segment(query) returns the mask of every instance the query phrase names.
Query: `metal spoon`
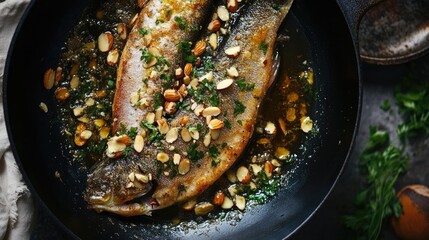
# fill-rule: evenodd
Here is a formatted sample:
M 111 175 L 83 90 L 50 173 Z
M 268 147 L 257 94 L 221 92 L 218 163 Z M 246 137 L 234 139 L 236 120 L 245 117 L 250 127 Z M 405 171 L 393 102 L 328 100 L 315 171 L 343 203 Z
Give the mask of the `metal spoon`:
M 425 0 L 384 0 L 373 7 L 364 15 L 361 21 L 359 29 L 359 33 L 360 55 L 362 60 L 369 63 L 382 65 L 403 63 L 414 59 L 428 52 L 429 52 L 429 1 Z

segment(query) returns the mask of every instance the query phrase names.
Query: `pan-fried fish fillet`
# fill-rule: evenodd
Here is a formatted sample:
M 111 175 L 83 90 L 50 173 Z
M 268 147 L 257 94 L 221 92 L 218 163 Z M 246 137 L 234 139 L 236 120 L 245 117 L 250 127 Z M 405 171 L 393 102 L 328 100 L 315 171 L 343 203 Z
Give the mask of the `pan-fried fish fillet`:
M 289 9 L 291 1 L 250 1 L 223 39 L 216 51 L 211 54 L 208 46 L 205 55 L 201 56 L 202 66 L 198 67 L 194 63 L 194 70 L 188 85 L 182 85 L 188 81 L 180 79 L 164 91 L 165 102 L 164 116 L 153 123 L 149 120 L 141 122 L 141 130 L 136 134 L 144 137 L 146 144 L 140 153 L 124 150 L 126 145 L 130 146 L 140 141 L 130 132 L 111 139 L 109 147 L 111 154 L 128 152 L 126 156 L 101 162 L 89 177 L 85 197 L 90 207 L 98 211 L 107 211 L 126 216 L 146 214 L 150 215 L 152 211 L 170 206 L 190 199 L 200 194 L 211 185 L 234 164 L 245 148 L 251 137 L 260 104 L 270 84 L 272 65 L 273 51 L 278 29 Z M 180 94 L 180 100 L 173 100 L 170 95 L 176 92 Z M 174 111 L 167 110 L 171 103 L 175 104 Z M 235 68 L 238 73 L 238 77 L 233 73 Z
M 210 0 L 150 0 L 142 10 L 135 25 L 130 33 L 126 44 L 123 51 L 117 73 L 117 79 L 116 90 L 112 110 L 114 121 L 113 132 L 119 130 L 121 124 L 129 127 L 139 127 L 140 122 L 153 107 L 155 93 L 161 92 L 162 82 L 167 74 L 171 74 L 173 69 L 181 58 L 177 53 L 177 47 L 180 42 L 185 40 L 188 41 L 195 37 L 197 32 L 193 30 L 202 24 L 208 11 Z M 142 61 L 142 55 L 146 56 Z

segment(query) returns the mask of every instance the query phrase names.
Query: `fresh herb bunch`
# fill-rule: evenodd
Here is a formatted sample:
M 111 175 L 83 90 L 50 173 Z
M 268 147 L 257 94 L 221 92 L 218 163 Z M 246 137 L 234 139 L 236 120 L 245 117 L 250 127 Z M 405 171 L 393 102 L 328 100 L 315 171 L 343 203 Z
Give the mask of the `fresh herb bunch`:
M 404 122 L 398 126 L 397 130 L 398 134 L 401 138 L 413 137 L 418 135 L 421 133 L 429 134 L 429 82 L 420 82 L 416 81 L 411 77 L 406 77 L 401 85 L 396 88 L 395 93 L 395 100 L 400 112 L 403 116 Z
M 355 231 L 358 239 L 365 239 L 374 240 L 378 238 L 383 224 L 383 220 L 392 215 L 398 217 L 402 212 L 402 208 L 397 198 L 394 186 L 400 174 L 407 171 L 408 156 L 404 156 L 401 149 L 394 146 L 389 142 L 389 136 L 387 132 L 378 130 L 374 127 L 370 127 L 370 136 L 366 146 L 360 157 L 359 166 L 366 176 L 366 188 L 357 195 L 356 200 L 356 205 L 357 209 L 354 214 L 348 215 L 344 217 L 344 222 L 347 227 Z

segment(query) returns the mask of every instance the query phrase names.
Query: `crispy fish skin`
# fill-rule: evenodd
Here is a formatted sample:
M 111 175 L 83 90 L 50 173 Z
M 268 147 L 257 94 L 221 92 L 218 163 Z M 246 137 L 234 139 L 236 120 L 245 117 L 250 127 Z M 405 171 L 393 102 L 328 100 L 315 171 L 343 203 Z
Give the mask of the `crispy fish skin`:
M 159 173 L 157 154 L 166 153 L 172 159 L 175 153 L 181 154 L 182 159 L 191 158 L 189 154 L 190 144 L 180 138 L 169 144 L 164 145 L 160 148 L 154 144 L 148 144 L 140 155 L 133 153 L 126 157 L 102 162 L 89 177 L 87 190 L 85 197 L 91 208 L 100 211 L 109 211 L 123 216 L 146 215 L 151 215 L 152 211 L 170 206 L 190 199 L 200 194 L 216 181 L 225 172 L 234 164 L 244 150 L 252 135 L 260 103 L 270 85 L 272 66 L 273 50 L 277 35 L 277 31 L 289 9 L 291 1 L 252 1 L 241 16 L 218 50 L 214 62 L 213 79 L 214 85 L 225 79 L 226 69 L 232 66 L 236 67 L 240 74 L 240 79 L 246 79 L 246 83 L 254 86 L 253 91 L 241 91 L 236 83 L 218 92 L 222 113 L 216 118 L 222 121 L 231 123 L 231 127 L 221 129 L 219 137 L 210 144 L 219 150 L 219 155 L 215 159 L 207 153 L 208 149 L 203 142 L 203 136 L 192 142 L 195 150 L 205 154 L 199 159 L 190 161 L 190 170 L 184 174 L 174 175 Z M 207 125 L 205 118 L 188 111 L 179 110 L 170 121 L 172 128 L 174 122 L 178 122 L 184 117 L 189 116 L 188 127 Z M 155 183 L 153 186 L 151 181 L 136 188 L 127 186 L 130 182 L 130 174 L 137 172 L 152 176 Z M 227 48 L 241 46 L 240 54 L 235 58 L 231 58 L 224 52 Z M 237 103 L 241 103 L 246 107 L 240 111 L 236 111 Z M 261 44 L 266 44 L 267 48 L 266 52 L 260 49 Z M 210 102 L 204 102 L 204 107 L 210 107 Z M 183 102 L 192 103 L 189 97 Z M 184 128 L 176 125 L 177 130 Z M 213 164 L 214 159 L 217 163 Z
M 190 40 L 195 33 L 189 29 L 182 29 L 201 25 L 204 20 L 204 16 L 209 6 L 210 0 L 152 0 L 147 3 L 140 13 L 137 21 L 130 33 L 126 44 L 122 53 L 117 73 L 116 91 L 113 102 L 112 111 L 114 122 L 112 130 L 115 132 L 119 130 L 121 124 L 130 127 L 136 127 L 140 128 L 139 124 L 144 118 L 148 112 L 152 110 L 155 94 L 160 92 L 162 87 L 160 79 L 160 75 L 153 72 L 155 66 L 163 67 L 158 57 L 156 65 L 149 67 L 152 63 L 146 63 L 141 59 L 142 55 L 142 49 L 147 51 L 152 54 L 163 59 L 170 64 L 170 69 L 165 72 L 170 73 L 175 65 L 180 61 L 180 57 L 177 53 L 177 45 L 184 40 Z M 132 102 L 140 100 L 139 104 Z

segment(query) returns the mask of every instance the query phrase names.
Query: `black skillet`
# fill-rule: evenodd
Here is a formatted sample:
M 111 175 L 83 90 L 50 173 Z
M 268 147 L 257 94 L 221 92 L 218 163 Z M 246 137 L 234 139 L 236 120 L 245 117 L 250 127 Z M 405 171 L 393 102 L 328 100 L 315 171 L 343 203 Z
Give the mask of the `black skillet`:
M 300 154 L 301 164 L 293 174 L 287 186 L 271 201 L 246 212 L 240 221 L 221 221 L 201 226 L 187 232 L 180 232 L 174 228 L 156 227 L 160 221 L 140 217 L 132 218 L 122 218 L 107 214 L 99 214 L 87 209 L 81 195 L 85 187 L 85 176 L 76 165 L 70 162 L 71 157 L 61 145 L 60 125 L 55 116 L 55 101 L 52 93 L 45 90 L 42 85 L 42 77 L 45 69 L 57 65 L 63 44 L 69 32 L 80 17 L 85 7 L 94 6 L 94 1 L 86 0 L 76 1 L 39 0 L 31 2 L 14 36 L 6 64 L 3 92 L 5 117 L 13 154 L 34 197 L 53 218 L 72 238 L 95 239 L 158 239 L 175 238 L 198 239 L 279 239 L 289 237 L 314 214 L 327 197 L 342 171 L 352 147 L 359 119 L 361 98 L 360 67 L 356 40 L 357 24 L 365 9 L 372 1 L 366 0 L 357 1 L 353 0 L 324 1 L 296 0 L 285 21 L 285 26 L 297 26 L 299 31 L 305 36 L 315 73 L 315 81 L 318 97 L 311 114 L 320 129 L 318 134 L 305 143 L 306 149 Z M 42 100 L 49 106 L 49 113 L 43 113 L 38 106 Z M 61 176 L 61 181 L 54 175 L 57 170 Z

